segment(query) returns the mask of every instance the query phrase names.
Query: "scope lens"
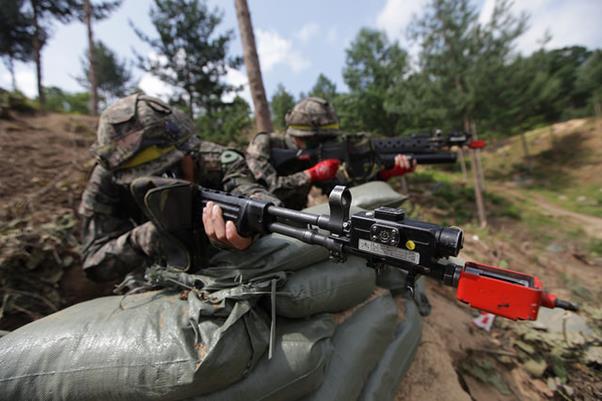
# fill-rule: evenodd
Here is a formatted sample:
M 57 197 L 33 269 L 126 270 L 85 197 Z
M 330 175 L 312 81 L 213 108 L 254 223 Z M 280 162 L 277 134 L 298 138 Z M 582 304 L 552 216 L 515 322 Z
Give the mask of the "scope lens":
M 463 231 L 458 228 L 448 227 L 450 228 L 444 228 L 439 231 L 439 235 L 437 241 L 436 247 L 436 251 L 440 256 L 445 257 L 454 256 L 454 257 L 458 255 L 463 246 Z

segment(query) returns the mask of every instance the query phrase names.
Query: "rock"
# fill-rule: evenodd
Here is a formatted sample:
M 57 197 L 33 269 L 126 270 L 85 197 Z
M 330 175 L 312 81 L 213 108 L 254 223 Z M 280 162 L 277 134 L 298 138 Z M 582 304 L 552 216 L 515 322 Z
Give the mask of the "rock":
M 567 312 L 561 309 L 553 309 L 541 308 L 539 311 L 538 317 L 534 324 L 539 329 L 544 327 L 551 333 L 563 333 L 563 321 L 566 317 L 566 333 L 579 333 L 586 336 L 589 336 L 593 334 L 592 330 L 587 324 L 584 318 L 572 312 Z
M 528 372 L 533 376 L 535 377 L 539 377 L 543 376 L 543 374 L 547 367 L 547 365 L 545 361 L 537 361 L 533 359 L 531 359 L 524 363 L 523 365 L 525 369 Z
M 600 366 L 602 366 L 602 346 L 593 346 L 588 348 L 584 355 L 585 362 L 589 365 Z

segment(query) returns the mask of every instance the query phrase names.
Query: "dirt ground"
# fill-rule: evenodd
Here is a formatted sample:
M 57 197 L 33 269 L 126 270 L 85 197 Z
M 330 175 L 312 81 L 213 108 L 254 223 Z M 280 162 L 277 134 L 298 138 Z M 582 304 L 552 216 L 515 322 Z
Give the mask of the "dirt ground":
M 397 400 L 415 401 L 432 400 L 591 400 L 602 399 L 602 391 L 600 366 L 569 360 L 563 366 L 571 370 L 563 376 L 561 384 L 553 384 L 559 374 L 555 366 L 545 364 L 543 373 L 535 375 L 526 368 L 531 359 L 519 349 L 526 342 L 531 344 L 516 327 L 532 327 L 529 323 L 496 321 L 490 333 L 474 326 L 475 312 L 455 301 L 453 290 L 431 283 L 427 286 L 433 314 L 426 318 L 422 340 L 412 367 L 400 384 Z M 52 216 L 63 213 L 75 214 L 79 199 L 93 162 L 88 149 L 94 139 L 96 119 L 88 117 L 50 114 L 45 116 L 23 117 L 0 121 L 0 227 L 23 218 L 34 229 L 52 220 Z M 560 251 L 543 249 L 519 221 L 492 221 L 486 237 L 476 228 L 469 227 L 465 232 L 466 242 L 462 257 L 492 264 L 507 264 L 519 270 L 538 275 L 548 288 L 562 297 L 572 299 L 575 292 L 567 284 L 567 280 L 590 294 L 589 306 L 600 309 L 601 264 L 584 256 L 569 244 Z M 99 287 L 83 277 L 76 249 L 68 249 L 69 254 L 76 259 L 64 271 L 55 285 L 64 297 L 63 306 L 107 293 L 109 289 Z M 600 223 L 593 217 L 564 209 L 541 198 L 539 203 L 548 215 L 558 219 L 558 223 L 598 227 L 587 234 L 595 237 Z M 506 188 L 493 182 L 491 190 L 504 193 L 519 204 L 525 197 L 532 198 L 517 187 Z M 30 320 L 31 316 L 25 313 L 9 321 L 0 318 L 0 329 L 12 329 Z M 602 174 L 602 160 L 598 167 L 587 165 L 587 174 Z M 551 356 L 544 351 L 536 356 L 547 361 Z M 0 256 L 7 251 L 0 242 Z M 567 124 L 566 129 L 573 129 L 575 125 Z M 562 129 L 558 128 L 555 134 L 562 135 Z

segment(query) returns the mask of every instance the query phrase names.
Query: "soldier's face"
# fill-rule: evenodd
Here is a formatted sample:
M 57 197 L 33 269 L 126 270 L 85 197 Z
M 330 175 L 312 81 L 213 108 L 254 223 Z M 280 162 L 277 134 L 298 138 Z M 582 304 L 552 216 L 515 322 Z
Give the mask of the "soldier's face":
M 299 149 L 306 149 L 307 147 L 306 141 L 303 139 L 299 137 L 293 137 L 295 144 Z

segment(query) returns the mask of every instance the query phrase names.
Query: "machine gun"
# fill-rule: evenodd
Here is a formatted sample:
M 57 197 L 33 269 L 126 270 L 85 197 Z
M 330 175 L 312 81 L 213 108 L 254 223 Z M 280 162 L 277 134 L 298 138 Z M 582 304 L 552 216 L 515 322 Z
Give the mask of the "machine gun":
M 336 159 L 346 163 L 351 177 L 358 178 L 367 176 L 366 171 L 376 164 L 385 168 L 393 168 L 395 156 L 403 153 L 420 164 L 434 164 L 455 163 L 457 159 L 457 154 L 449 151 L 454 146 L 462 147 L 467 146 L 474 149 L 485 147 L 485 142 L 481 140 L 473 140 L 470 134 L 462 132 L 454 132 L 446 135 L 439 132 L 434 134 L 414 134 L 407 137 L 385 138 L 376 138 L 365 141 L 359 141 L 353 136 L 347 136 L 342 140 L 325 142 L 312 149 L 295 149 L 273 148 L 270 155 L 270 162 L 280 175 L 287 175 L 309 168 L 320 161 L 328 159 Z
M 377 269 L 387 265 L 407 271 L 407 286 L 413 293 L 413 285 L 418 275 L 424 275 L 455 288 L 457 299 L 475 308 L 514 320 L 535 320 L 540 306 L 551 308 L 557 307 L 577 311 L 577 306 L 544 291 L 538 277 L 474 262 L 459 265 L 447 259 L 458 255 L 463 246 L 463 231 L 456 227 L 446 227 L 407 218 L 403 209 L 380 207 L 372 211 L 363 211 L 350 215 L 351 193 L 343 186 L 336 186 L 329 196 L 330 215 L 318 215 L 276 206 L 270 202 L 257 200 L 199 187 L 183 181 L 176 181 L 170 185 L 164 185 L 149 189 L 143 199 L 151 215 L 164 215 L 157 219 L 160 229 L 176 234 L 184 232 L 180 224 L 174 224 L 167 211 L 189 207 L 189 228 L 199 227 L 202 208 L 209 202 L 213 202 L 222 208 L 224 219 L 235 223 L 240 234 L 249 236 L 259 233 L 276 233 L 327 248 L 335 261 L 344 262 L 347 255 L 355 255 L 366 260 L 368 265 Z

